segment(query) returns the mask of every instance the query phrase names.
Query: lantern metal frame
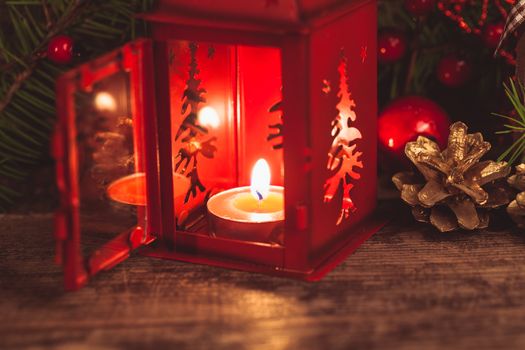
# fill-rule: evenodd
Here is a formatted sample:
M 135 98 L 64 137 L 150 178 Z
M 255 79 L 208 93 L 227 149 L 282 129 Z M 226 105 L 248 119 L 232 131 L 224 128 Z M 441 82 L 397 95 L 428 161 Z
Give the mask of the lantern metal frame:
M 315 281 L 320 279 L 342 261 L 383 225 L 385 221 L 375 216 L 376 188 L 376 47 L 376 0 L 355 0 L 338 3 L 305 20 L 287 22 L 240 20 L 218 16 L 186 13 L 180 14 L 166 13 L 161 6 L 157 12 L 142 15 L 151 25 L 151 38 L 137 40 L 115 51 L 66 73 L 57 80 L 57 100 L 58 120 L 53 145 L 53 153 L 57 163 L 57 183 L 62 198 L 56 217 L 57 261 L 63 265 L 66 290 L 75 290 L 83 286 L 91 276 L 108 269 L 129 257 L 130 252 L 140 247 L 140 254 L 160 258 L 177 260 Z M 172 168 L 168 40 L 182 40 L 237 45 L 268 46 L 278 48 L 281 52 L 284 122 L 283 126 L 285 181 L 285 232 L 283 244 L 241 241 L 175 230 Z M 92 84 L 121 70 L 129 72 L 135 136 L 146 175 L 147 201 L 145 220 L 129 231 L 122 233 L 88 257 L 82 257 L 80 247 L 79 198 L 77 166 L 74 94 L 77 89 L 88 89 Z M 326 237 L 322 237 L 322 199 L 316 200 L 323 189 L 313 188 L 313 168 L 326 168 L 326 150 L 317 149 L 317 127 L 330 131 L 330 117 L 313 115 L 322 108 L 313 96 L 321 94 L 321 87 L 312 82 L 325 73 L 327 66 L 334 67 L 334 57 L 313 56 L 316 50 L 323 50 L 313 42 L 334 46 L 333 39 L 322 32 L 334 23 L 341 27 L 351 22 L 362 31 L 349 38 L 362 36 L 368 45 L 363 48 L 369 52 L 366 71 L 361 73 L 368 80 L 359 82 L 363 87 L 359 95 L 366 115 L 360 123 L 361 129 L 366 135 L 366 178 L 355 186 L 361 188 L 358 200 L 362 210 L 351 223 L 337 227 L 331 222 L 327 223 Z M 362 43 L 355 43 L 352 52 L 363 51 Z M 329 146 L 329 135 L 322 135 L 322 143 Z

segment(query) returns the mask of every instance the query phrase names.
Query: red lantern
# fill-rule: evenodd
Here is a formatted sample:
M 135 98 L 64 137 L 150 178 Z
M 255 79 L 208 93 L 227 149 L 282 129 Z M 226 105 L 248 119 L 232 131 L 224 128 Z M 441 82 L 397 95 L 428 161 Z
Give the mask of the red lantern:
M 195 1 L 161 0 L 156 12 L 142 16 L 152 23 L 152 39 L 137 40 L 108 55 L 64 74 L 58 81 L 58 121 L 54 151 L 57 162 L 57 179 L 62 199 L 57 218 L 57 257 L 64 267 L 66 289 L 79 289 L 91 276 L 126 259 L 134 248 L 146 246 L 140 253 L 152 256 L 317 281 L 377 230 L 381 224 L 374 216 L 376 189 L 376 57 L 365 52 L 376 52 L 376 0 L 351 0 L 334 7 L 333 1 L 277 1 L 268 6 L 268 1 L 210 0 Z

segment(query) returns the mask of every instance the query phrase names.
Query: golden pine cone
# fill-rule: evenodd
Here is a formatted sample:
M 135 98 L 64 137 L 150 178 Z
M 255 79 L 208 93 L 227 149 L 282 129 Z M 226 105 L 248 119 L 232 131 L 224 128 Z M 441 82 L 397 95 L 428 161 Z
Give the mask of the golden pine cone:
M 490 144 L 484 141 L 481 133 L 471 134 L 467 133 L 468 128 L 463 122 L 458 122 L 451 125 L 447 149 L 441 151 L 436 143 L 421 135 L 415 142 L 408 142 L 405 148 L 406 155 L 414 164 L 421 175 L 405 172 L 395 174 L 392 179 L 397 188 L 401 191 L 401 198 L 412 207 L 412 213 L 417 221 L 430 223 L 443 233 L 461 228 L 471 230 L 487 227 L 489 221 L 488 210 L 508 204 L 511 200 L 512 192 L 502 179 L 506 178 L 510 172 L 510 168 L 506 162 L 479 161 L 490 149 Z
M 508 182 L 511 186 L 521 192 L 517 194 L 516 198 L 511 202 L 507 208 L 507 212 L 514 222 L 521 228 L 525 228 L 525 164 L 521 164 L 516 167 L 516 173 L 508 178 Z

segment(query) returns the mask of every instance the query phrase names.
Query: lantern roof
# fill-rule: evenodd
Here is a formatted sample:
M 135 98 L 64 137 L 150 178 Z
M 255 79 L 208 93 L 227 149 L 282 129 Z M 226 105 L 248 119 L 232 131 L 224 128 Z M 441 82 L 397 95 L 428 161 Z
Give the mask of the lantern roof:
M 200 26 L 234 29 L 255 29 L 272 32 L 283 31 L 303 31 L 334 19 L 350 10 L 372 0 L 192 0 L 159 0 L 157 8 L 152 12 L 140 16 L 145 19 L 154 22 L 163 22 L 188 24 Z

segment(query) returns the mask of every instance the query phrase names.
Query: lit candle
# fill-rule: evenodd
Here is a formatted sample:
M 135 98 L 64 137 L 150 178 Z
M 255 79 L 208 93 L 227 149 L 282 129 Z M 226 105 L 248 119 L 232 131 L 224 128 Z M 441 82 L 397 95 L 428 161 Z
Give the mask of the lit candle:
M 252 170 L 251 186 L 240 187 L 221 192 L 210 198 L 207 205 L 212 233 L 218 236 L 250 241 L 258 241 L 267 242 L 278 236 L 283 227 L 284 221 L 284 188 L 280 186 L 270 186 L 270 170 L 268 164 L 264 159 L 259 159 Z

